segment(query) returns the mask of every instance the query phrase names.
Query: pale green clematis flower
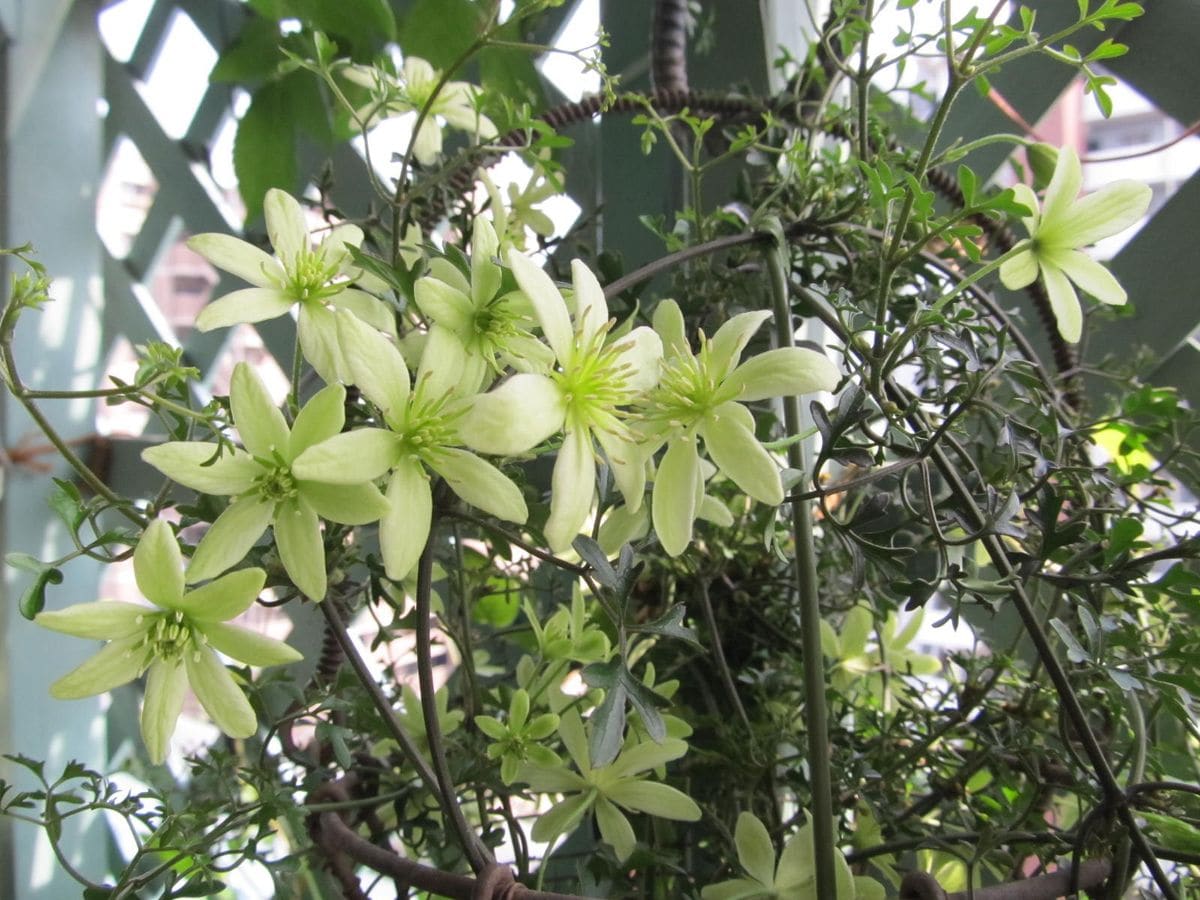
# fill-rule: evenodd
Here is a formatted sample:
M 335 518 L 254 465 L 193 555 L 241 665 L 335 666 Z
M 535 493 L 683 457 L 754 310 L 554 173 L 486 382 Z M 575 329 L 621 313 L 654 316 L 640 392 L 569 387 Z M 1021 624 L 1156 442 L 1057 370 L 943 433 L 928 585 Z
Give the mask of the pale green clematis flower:
M 570 794 L 539 817 L 532 830 L 533 840 L 549 842 L 574 830 L 589 811 L 593 811 L 603 840 L 611 845 L 620 861 L 627 859 L 635 849 L 636 840 L 632 827 L 621 809 L 679 821 L 698 821 L 702 811 L 690 797 L 672 786 L 647 780 L 644 774 L 684 755 L 689 747 L 684 740 L 668 738 L 659 743 L 649 741 L 626 746 L 611 764 L 597 768 L 592 767 L 586 731 L 577 709 L 570 709 L 562 715 L 558 732 L 579 773 L 561 766 L 549 767 L 527 764 L 519 770 L 517 780 L 527 782 L 535 792 Z
M 309 447 L 294 460 L 292 470 L 297 478 L 350 486 L 363 478 L 373 479 L 391 472 L 387 490 L 387 513 L 380 519 L 379 538 L 387 576 L 396 581 L 404 578 L 415 565 L 425 545 L 431 525 L 432 495 L 427 469 L 439 474 L 456 494 L 471 505 L 507 521 L 523 523 L 529 514 L 519 487 L 495 467 L 464 449 L 458 426 L 466 406 L 453 389 L 459 374 L 441 368 L 436 354 L 425 352 L 413 386 L 400 352 L 383 335 L 348 314 L 340 314 L 337 321 L 355 384 L 379 409 L 388 429 L 361 428 Z
M 704 887 L 701 892 L 702 900 L 818 900 L 816 893 L 816 869 L 812 823 L 807 821 L 787 842 L 776 863 L 775 850 L 768 831 L 761 821 L 751 813 L 743 812 L 738 817 L 734 834 L 738 860 L 748 877 L 733 879 Z M 834 852 L 836 900 L 884 900 L 885 892 L 882 884 L 870 877 L 853 875 L 842 853 Z
M 682 553 L 691 541 L 693 524 L 704 495 L 698 441 L 702 439 L 711 458 L 718 468 L 751 498 L 774 506 L 784 499 L 779 466 L 755 436 L 755 419 L 741 402 L 834 389 L 839 379 L 838 369 L 821 353 L 803 348 L 783 348 L 766 351 L 739 365 L 741 355 L 752 336 L 772 314 L 766 311 L 742 313 L 731 318 L 718 329 L 711 340 L 702 335 L 700 352 L 693 354 L 687 345 L 682 314 L 674 301 L 666 300 L 655 310 L 654 323 L 666 348 L 659 385 L 648 394 L 644 406 L 644 430 L 649 441 L 667 442 L 667 449 L 659 465 L 654 484 L 652 514 L 655 530 L 665 550 L 674 557 Z
M 531 175 L 524 188 L 519 188 L 514 182 L 507 186 L 507 200 L 502 196 L 499 188 L 486 171 L 481 170 L 479 176 L 489 196 L 495 231 L 504 243 L 509 243 L 519 250 L 525 251 L 527 229 L 542 237 L 550 237 L 555 231 L 554 221 L 536 205 L 563 193 L 562 179 L 549 176 L 542 163 L 536 163 Z M 549 150 L 541 153 L 541 159 L 549 159 Z
M 80 604 L 65 610 L 39 613 L 34 621 L 46 628 L 74 636 L 109 641 L 101 651 L 50 686 L 50 694 L 59 699 L 77 699 L 108 691 L 149 672 L 140 719 L 143 738 L 152 763 L 162 764 L 189 684 L 209 716 L 222 732 L 239 739 L 255 733 L 258 719 L 243 693 L 213 650 L 253 666 L 281 665 L 301 660 L 301 655 L 287 644 L 227 623 L 250 607 L 262 590 L 266 578 L 263 569 L 251 568 L 232 572 L 196 590 L 186 592 L 181 551 L 168 523 L 157 519 L 147 527 L 133 553 L 133 566 L 138 588 L 154 607 L 116 601 L 100 601 Z
M 494 258 L 499 249 L 499 242 L 490 222 L 478 216 L 474 222 L 471 246 L 471 277 L 469 282 L 458 268 L 445 259 L 434 259 L 430 265 L 430 274 L 415 282 L 415 301 L 422 314 L 431 321 L 425 352 L 437 354 L 439 365 L 449 370 L 463 372 L 458 383 L 464 395 L 471 395 L 488 384 L 508 366 L 523 371 L 547 370 L 553 363 L 554 357 L 550 350 L 530 333 L 529 302 L 517 292 L 500 294 L 503 272 Z
M 495 137 L 497 132 L 494 124 L 476 109 L 477 87 L 464 82 L 450 81 L 442 85 L 434 97 L 441 75 L 424 59 L 409 57 L 404 60 L 399 77 L 394 77 L 376 68 L 361 66 L 349 66 L 341 71 L 347 79 L 372 90 L 376 95 L 372 103 L 358 111 L 360 117 L 370 116 L 372 120 L 417 113 L 432 99 L 432 103 L 415 136 L 413 154 L 424 166 L 435 162 L 442 149 L 442 130 L 439 119 L 452 127 L 485 140 Z
M 1082 168 L 1074 149 L 1067 147 L 1059 151 L 1054 171 L 1040 208 L 1032 190 L 1025 184 L 1014 185 L 1015 200 L 1034 211 L 1024 222 L 1030 237 L 1013 248 L 1017 252 L 1000 266 L 1000 278 L 1005 287 L 1013 290 L 1027 287 L 1041 274 L 1061 334 L 1067 341 L 1078 342 L 1082 330 L 1082 311 L 1073 283 L 1104 304 L 1121 305 L 1127 301 L 1127 293 L 1108 270 L 1079 249 L 1124 230 L 1144 215 L 1152 197 L 1150 187 L 1127 179 L 1115 182 L 1085 197 L 1078 197 L 1082 179 Z
M 523 292 L 528 296 L 558 365 L 550 374 L 518 373 L 490 393 L 477 396 L 461 430 L 467 443 L 479 451 L 509 456 L 524 453 L 560 430 L 566 431 L 552 474 L 551 512 L 544 531 L 550 549 L 557 554 L 567 549 L 590 514 L 595 498 L 596 465 L 593 438 L 603 449 L 615 480 L 628 505 L 635 511 L 642 502 L 645 483 L 645 459 L 623 411 L 657 382 L 663 345 L 651 328 L 637 327 L 618 340 L 610 341 L 608 307 L 597 279 L 579 259 L 572 262 L 575 311 L 573 324 L 564 299 L 549 277 L 535 263 L 513 250 L 508 261 Z
M 342 380 L 346 370 L 337 341 L 332 309 L 347 309 L 384 332 L 394 332 L 394 316 L 383 302 L 364 291 L 350 287 L 351 281 L 362 274 L 354 265 L 348 248 L 357 248 L 364 238 L 361 229 L 352 224 L 337 225 L 314 248 L 300 204 L 283 190 L 269 189 L 263 201 L 268 234 L 277 256 L 272 257 L 250 243 L 228 235 L 208 232 L 188 239 L 188 246 L 215 266 L 250 282 L 254 287 L 233 292 L 209 303 L 198 315 L 195 325 L 200 332 L 242 323 L 255 323 L 282 316 L 299 303 L 298 338 L 305 357 L 326 383 Z
M 304 405 L 291 429 L 271 399 L 263 382 L 245 362 L 235 366 L 230 392 L 232 416 L 246 450 L 227 450 L 214 460 L 216 445 L 206 442 L 170 442 L 143 450 L 142 458 L 169 478 L 198 492 L 234 498 L 200 541 L 187 572 L 188 584 L 212 578 L 240 562 L 270 525 L 283 566 L 296 586 L 308 597 L 319 602 L 326 594 L 327 582 L 320 518 L 347 525 L 361 525 L 376 521 L 389 510 L 383 496 L 371 482 L 375 475 L 361 473 L 352 456 L 342 460 L 342 476 L 337 482 L 297 474 L 292 463 L 305 451 L 329 441 L 341 432 L 345 419 L 345 389 L 339 384 L 327 386 Z

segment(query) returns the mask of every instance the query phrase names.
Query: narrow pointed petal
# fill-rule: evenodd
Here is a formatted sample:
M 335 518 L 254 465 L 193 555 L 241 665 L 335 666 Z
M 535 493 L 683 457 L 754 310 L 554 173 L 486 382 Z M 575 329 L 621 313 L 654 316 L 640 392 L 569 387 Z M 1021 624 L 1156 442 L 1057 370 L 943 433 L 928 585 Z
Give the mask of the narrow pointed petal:
M 752 401 L 775 397 L 791 396 L 821 391 L 832 391 L 838 383 L 839 375 L 837 368 L 823 353 L 803 348 L 787 347 L 764 352 L 740 365 L 724 383 L 739 390 L 737 400 Z
M 518 373 L 490 392 L 475 397 L 459 428 L 460 437 L 466 445 L 480 452 L 509 456 L 525 453 L 562 428 L 566 410 L 560 390 L 553 380 L 544 375 L 532 373 Z
M 1100 302 L 1111 305 L 1122 305 L 1127 302 L 1127 295 L 1125 290 L 1107 268 L 1082 251 L 1076 250 L 1059 250 L 1047 252 L 1047 264 L 1057 266 L 1080 288 Z
M 610 508 L 601 525 L 597 539 L 599 544 L 606 554 L 611 557 L 616 556 L 624 544 L 644 538 L 649 533 L 650 520 L 648 507 L 644 503 L 637 511 L 633 511 L 623 504 Z
M 578 712 L 573 708 L 563 714 L 560 720 L 559 733 L 564 745 L 579 771 L 585 775 L 592 771 L 587 735 Z
M 662 341 L 664 355 L 670 357 L 690 352 L 687 340 L 684 320 L 678 304 L 674 300 L 668 299 L 659 303 L 654 312 L 652 320 L 654 329 L 659 335 Z
M 631 512 L 637 512 L 643 502 L 646 482 L 646 460 L 642 450 L 636 443 L 624 440 L 607 430 L 599 429 L 593 433 L 603 449 L 615 482 Z
M 436 257 L 429 262 L 429 276 L 443 282 L 466 297 L 471 296 L 471 285 L 466 275 L 451 261 L 442 257 Z
M 495 296 L 501 285 L 502 273 L 494 258 L 498 252 L 499 242 L 490 222 L 481 216 L 476 218 L 473 227 L 471 247 L 471 269 L 472 301 L 475 306 L 481 306 Z
M 395 465 L 401 451 L 398 435 L 380 428 L 359 428 L 333 437 L 307 449 L 292 462 L 291 470 L 296 479 L 333 484 L 360 484 L 380 477 Z
M 650 390 L 657 385 L 660 377 L 663 349 L 662 340 L 653 329 L 643 326 L 634 329 L 619 342 L 621 348 L 620 363 L 627 366 L 626 389 L 639 393 Z
M 681 791 L 665 784 L 644 780 L 634 780 L 617 783 L 606 793 L 613 801 L 630 810 L 658 817 L 681 821 L 697 821 L 701 816 L 700 808 L 690 797 Z
M 577 427 L 568 431 L 558 454 L 552 477 L 550 516 L 543 530 L 549 547 L 555 553 L 561 553 L 570 547 L 590 512 L 595 498 L 595 462 L 590 433 L 587 428 Z
M 257 718 L 249 702 L 226 668 L 211 650 L 204 648 L 186 655 L 187 677 L 196 696 L 209 716 L 221 731 L 234 738 L 247 738 L 257 731 Z
M 418 128 L 413 145 L 413 154 L 420 163 L 427 166 L 435 163 L 441 152 L 443 139 L 440 125 L 430 117 L 427 117 Z
M 144 531 L 133 554 L 133 563 L 136 582 L 141 593 L 153 603 L 163 608 L 173 608 L 182 597 L 184 584 L 182 555 L 177 541 L 168 522 L 156 518 Z
M 82 698 L 105 692 L 132 681 L 140 674 L 143 652 L 135 649 L 142 636 L 140 632 L 134 636 L 112 641 L 79 666 L 51 684 L 48 690 L 53 698 L 66 700 Z
M 655 531 L 663 547 L 670 556 L 679 556 L 691 542 L 695 516 L 697 487 L 700 482 L 699 459 L 694 438 L 671 440 L 656 473 L 652 498 L 652 518 Z
M 678 739 L 666 739 L 661 743 L 646 741 L 623 751 L 609 767 L 603 770 L 613 783 L 663 765 L 668 762 L 682 757 L 687 751 L 687 743 Z
M 345 525 L 363 525 L 377 521 L 389 508 L 383 495 L 374 484 L 334 485 L 311 481 L 300 481 L 299 492 L 304 502 L 311 506 L 320 518 Z
M 310 399 L 297 415 L 289 437 L 286 459 L 290 461 L 308 448 L 340 433 L 345 423 L 345 388 L 339 384 L 332 384 L 325 387 Z
M 188 566 L 186 575 L 188 583 L 195 583 L 214 578 L 242 561 L 265 531 L 272 518 L 275 503 L 262 500 L 255 496 L 246 496 L 232 501 L 203 536 Z
M 484 511 L 507 521 L 523 524 L 529 515 L 526 504 L 520 490 L 515 483 L 492 465 L 469 452 L 453 448 L 442 448 L 429 463 L 442 476 L 453 491 L 466 502 Z
M 1033 251 L 1032 246 L 1026 242 L 1026 249 L 1001 264 L 999 271 L 1000 279 L 1004 286 L 1010 290 L 1017 290 L 1025 288 L 1036 280 L 1039 272 L 1039 263 L 1037 254 Z
M 1082 168 L 1074 148 L 1067 146 L 1059 149 L 1055 170 L 1044 194 L 1039 231 L 1043 229 L 1058 229 L 1072 205 L 1076 202 L 1082 182 Z
M 255 287 L 235 291 L 212 301 L 199 312 L 194 324 L 198 331 L 205 332 L 238 324 L 262 322 L 286 314 L 296 301 L 278 288 L 268 287 Z
M 330 229 L 321 240 L 314 252 L 320 255 L 327 265 L 337 266 L 338 275 L 351 277 L 358 272 L 350 252 L 351 247 L 357 249 L 362 243 L 364 236 L 362 229 L 358 225 L 343 222 Z
M 1031 215 L 1022 217 L 1027 233 L 1031 235 L 1036 233 L 1041 218 L 1040 205 L 1036 195 L 1030 187 L 1022 182 L 1013 186 L 1014 198 L 1016 202 L 1026 207 L 1031 211 Z
M 550 278 L 538 265 L 513 249 L 508 254 L 509 264 L 522 291 L 530 300 L 547 341 L 554 351 L 559 362 L 565 364 L 572 356 L 574 344 L 574 334 L 567 308 L 562 296 Z
M 414 287 L 415 299 L 418 307 L 423 315 L 459 334 L 465 334 L 471 329 L 474 312 L 474 306 L 469 296 L 457 288 L 432 276 L 428 276 L 417 280 Z
M 466 397 L 474 394 L 481 379 L 483 360 L 478 356 L 469 353 L 458 336 L 446 328 L 435 324 L 430 330 L 417 372 L 415 383 L 421 385 L 425 398 L 442 396 L 456 390 Z
M 602 839 L 612 847 L 618 860 L 623 861 L 631 856 L 636 845 L 636 840 L 632 827 L 624 814 L 602 795 L 597 798 L 595 805 L 596 820 Z
M 576 306 L 576 323 L 583 342 L 590 342 L 606 325 L 609 318 L 608 306 L 602 289 L 596 277 L 581 260 L 575 259 L 571 264 Z
M 234 571 L 214 580 L 208 584 L 187 592 L 178 606 L 191 620 L 202 625 L 230 620 L 243 613 L 254 603 L 263 590 L 266 574 L 263 569 L 255 567 Z
M 251 454 L 262 459 L 270 459 L 277 453 L 281 455 L 288 451 L 289 441 L 289 430 L 286 422 L 260 378 L 248 364 L 240 362 L 235 366 L 231 381 L 230 401 L 234 424 L 237 428 L 243 444 Z
M 215 443 L 195 442 L 169 442 L 144 449 L 141 455 L 143 460 L 177 483 L 201 493 L 223 496 L 239 494 L 249 490 L 264 471 L 262 465 L 253 459 L 250 454 L 238 448 L 222 450 L 220 457 L 216 457 L 218 447 Z
M 147 680 L 140 721 L 143 740 L 152 764 L 161 764 L 166 758 L 170 739 L 175 729 L 178 717 L 181 711 L 187 687 L 187 678 L 183 664 L 178 662 L 156 661 L 150 668 Z
M 1085 197 L 1078 199 L 1067 211 L 1061 219 L 1053 223 L 1053 231 L 1046 239 L 1055 244 L 1062 242 L 1074 248 L 1090 245 L 1106 237 L 1122 232 L 1144 216 L 1152 199 L 1152 191 L 1147 184 L 1125 180 L 1112 183 Z
M 736 315 L 723 324 L 711 338 L 710 370 L 722 379 L 736 367 L 747 344 L 762 325 L 772 314 L 768 311 L 763 310 Z
M 713 417 L 702 423 L 701 430 L 708 453 L 724 474 L 730 478 L 750 497 L 770 505 L 778 505 L 784 500 L 779 467 L 750 430 L 727 416 Z
M 1041 268 L 1050 304 L 1056 318 L 1059 330 L 1064 339 L 1072 343 L 1079 342 L 1082 330 L 1082 310 L 1075 290 L 1064 272 L 1056 266 L 1047 264 Z
M 343 355 L 338 335 L 337 320 L 335 313 L 320 303 L 309 301 L 301 304 L 298 318 L 297 333 L 303 356 L 326 384 L 351 380 L 348 364 Z
M 265 195 L 263 205 L 268 234 L 273 248 L 286 269 L 291 269 L 295 264 L 300 254 L 309 252 L 309 235 L 304 219 L 304 212 L 297 200 L 284 191 L 272 187 Z
M 409 574 L 423 551 L 429 533 L 432 511 L 432 499 L 428 478 L 419 463 L 411 459 L 405 459 L 397 467 L 388 486 L 387 496 L 390 506 L 389 512 L 380 520 L 379 539 L 387 576 L 394 580 L 400 580 Z
M 776 862 L 776 852 L 767 829 L 757 817 L 747 812 L 743 812 L 738 816 L 734 834 L 738 860 L 749 875 L 763 885 L 771 885 L 774 881 Z
M 141 605 L 118 601 L 96 601 L 74 605 L 64 610 L 39 612 L 34 620 L 37 624 L 54 631 L 78 637 L 102 640 L 113 640 L 127 637 L 144 631 L 144 618 L 154 613 L 153 609 Z
M 261 667 L 288 664 L 301 660 L 302 654 L 283 642 L 235 625 L 216 622 L 204 624 L 201 630 L 213 648 L 231 658 L 252 666 Z
M 439 109 L 439 113 L 452 127 L 478 137 L 482 140 L 489 140 L 497 135 L 497 129 L 493 122 L 486 116 L 476 111 L 468 102 L 456 105 L 448 105 Z
M 394 340 L 398 337 L 396 327 L 396 318 L 392 307 L 365 291 L 352 288 L 346 288 L 330 298 L 329 303 L 338 310 L 348 312 L 366 324 L 390 337 Z
M 722 528 L 728 528 L 733 526 L 735 520 L 728 507 L 715 497 L 705 495 L 701 500 L 697 508 L 696 517 Z
M 281 504 L 273 524 L 275 542 L 283 565 L 293 583 L 309 598 L 318 602 L 324 599 L 327 589 L 327 577 L 325 563 L 325 554 L 318 517 L 314 511 L 305 504 L 289 501 Z
M 555 805 L 539 817 L 531 832 L 533 840 L 541 842 L 550 842 L 562 835 L 574 831 L 593 802 L 594 792 L 588 792 L 572 796 Z
M 203 233 L 187 239 L 187 246 L 214 266 L 260 288 L 273 288 L 282 283 L 284 272 L 278 261 L 254 245 L 233 236 L 219 233 Z
M 388 422 L 398 422 L 408 401 L 410 386 L 410 375 L 399 350 L 381 333 L 352 316 L 341 314 L 336 317 L 339 339 L 349 371 L 349 376 L 367 398 L 380 408 Z

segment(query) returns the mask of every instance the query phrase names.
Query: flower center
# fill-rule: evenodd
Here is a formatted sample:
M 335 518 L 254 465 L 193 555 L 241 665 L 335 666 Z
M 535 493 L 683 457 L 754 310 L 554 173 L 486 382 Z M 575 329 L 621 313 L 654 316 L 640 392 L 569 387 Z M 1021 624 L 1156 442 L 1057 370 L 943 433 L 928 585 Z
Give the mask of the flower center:
M 710 346 L 702 335 L 702 347 L 698 356 L 686 353 L 664 359 L 658 385 L 650 393 L 644 411 L 645 418 L 655 424 L 673 429 L 688 429 L 702 421 L 718 406 L 736 398 L 736 390 L 722 387 L 709 365 Z
M 322 301 L 341 292 L 344 286 L 340 283 L 334 284 L 334 279 L 339 275 L 342 259 L 340 253 L 335 260 L 326 259 L 326 253 L 309 250 L 302 250 L 290 261 L 284 261 L 285 273 L 285 282 L 281 287 L 291 297 L 299 302 L 312 301 Z
M 144 651 L 143 669 L 156 660 L 173 661 L 182 661 L 186 653 L 198 651 L 204 642 L 204 638 L 195 632 L 184 613 L 180 609 L 154 614 L 142 640 L 135 649 Z
M 419 381 L 415 388 L 408 407 L 402 430 L 397 430 L 405 452 L 419 457 L 438 448 L 460 444 L 456 424 L 466 411 L 467 407 L 455 401 L 452 392 L 428 398 L 424 381 Z
M 618 407 L 632 403 L 635 392 L 629 388 L 630 365 L 621 359 L 625 346 L 621 341 L 608 345 L 604 343 L 608 328 L 604 328 L 592 337 L 588 345 L 582 347 L 567 366 L 552 376 L 559 384 L 566 407 L 566 424 L 569 429 L 574 426 L 611 429 L 615 422 L 613 415 Z
M 265 501 L 278 503 L 295 497 L 298 492 L 298 484 L 288 465 L 277 458 L 269 461 L 262 461 L 264 466 L 264 472 L 254 480 L 253 491 Z

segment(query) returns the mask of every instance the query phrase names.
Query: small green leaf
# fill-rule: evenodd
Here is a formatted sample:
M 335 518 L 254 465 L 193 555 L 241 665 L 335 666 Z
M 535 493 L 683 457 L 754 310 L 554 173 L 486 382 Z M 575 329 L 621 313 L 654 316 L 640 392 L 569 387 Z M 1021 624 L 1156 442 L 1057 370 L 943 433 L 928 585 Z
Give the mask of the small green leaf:
M 628 627 L 630 631 L 646 633 L 683 641 L 699 649 L 704 649 L 696 634 L 692 629 L 683 624 L 686 609 L 683 604 L 675 604 L 662 616 L 652 622 Z
M 1049 623 L 1067 648 L 1068 658 L 1074 663 L 1092 662 L 1091 656 L 1079 643 L 1066 624 L 1057 618 L 1052 618 Z
M 598 581 L 605 587 L 614 591 L 619 591 L 621 581 L 618 575 L 609 562 L 607 556 L 597 542 L 585 535 L 578 535 L 573 541 L 572 546 L 580 556 L 592 569 Z

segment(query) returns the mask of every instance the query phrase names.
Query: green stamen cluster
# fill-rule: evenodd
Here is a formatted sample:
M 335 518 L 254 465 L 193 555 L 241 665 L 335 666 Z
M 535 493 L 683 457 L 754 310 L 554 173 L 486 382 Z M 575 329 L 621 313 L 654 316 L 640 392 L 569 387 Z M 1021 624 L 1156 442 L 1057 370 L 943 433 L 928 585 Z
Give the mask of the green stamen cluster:
M 346 288 L 343 283 L 333 283 L 340 271 L 342 259 L 328 260 L 323 252 L 299 251 L 289 266 L 285 266 L 285 281 L 279 286 L 292 297 L 300 301 L 323 301 L 340 293 Z

